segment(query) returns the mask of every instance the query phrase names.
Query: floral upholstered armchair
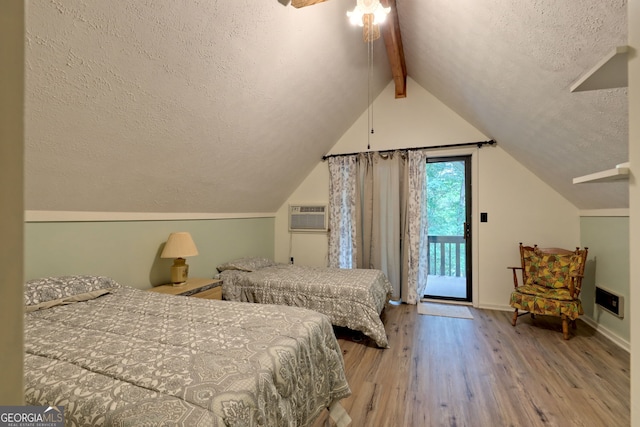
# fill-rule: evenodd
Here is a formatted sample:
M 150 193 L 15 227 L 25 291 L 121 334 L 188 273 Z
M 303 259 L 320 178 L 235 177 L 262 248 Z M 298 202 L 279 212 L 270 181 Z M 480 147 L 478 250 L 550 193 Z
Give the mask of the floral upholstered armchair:
M 587 256 L 588 248 L 581 249 L 577 247 L 575 251 L 557 248 L 550 248 L 542 249 L 535 246 L 525 246 L 520 242 L 521 267 L 508 267 L 513 271 L 514 290 L 511 294 L 510 305 L 515 308 L 512 321 L 514 328 L 519 316 L 528 312 L 534 317 L 536 314 L 543 315 L 557 316 L 562 318 L 563 336 L 565 340 L 569 339 L 569 323 L 575 328 L 575 320 L 584 312 L 579 298 Z M 519 286 L 517 270 L 521 270 L 523 283 Z M 522 310 L 526 312 L 519 315 L 518 310 Z

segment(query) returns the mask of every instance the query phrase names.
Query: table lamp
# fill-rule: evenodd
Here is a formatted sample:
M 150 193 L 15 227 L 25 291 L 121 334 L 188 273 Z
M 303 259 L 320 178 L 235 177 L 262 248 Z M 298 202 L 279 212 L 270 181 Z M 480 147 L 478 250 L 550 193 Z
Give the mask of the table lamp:
M 171 281 L 174 286 L 178 286 L 184 284 L 187 280 L 189 267 L 186 263 L 185 257 L 198 255 L 198 251 L 189 232 L 175 232 L 170 234 L 168 239 L 161 254 L 161 258 L 174 258 L 174 263 L 171 268 Z

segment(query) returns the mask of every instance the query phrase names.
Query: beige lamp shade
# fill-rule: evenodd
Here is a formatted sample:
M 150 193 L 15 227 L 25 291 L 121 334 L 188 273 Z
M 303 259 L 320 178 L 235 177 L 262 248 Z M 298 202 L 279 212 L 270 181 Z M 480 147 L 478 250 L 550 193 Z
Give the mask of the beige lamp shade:
M 184 258 L 198 255 L 198 251 L 189 232 L 176 232 L 170 234 L 170 235 L 161 254 L 161 258 L 175 258 L 174 263 L 171 268 L 171 282 L 176 286 L 183 284 L 188 280 L 188 271 L 189 267 L 186 263 Z
M 170 234 L 161 255 L 161 258 L 183 258 L 198 255 L 198 251 L 189 232 L 175 232 Z

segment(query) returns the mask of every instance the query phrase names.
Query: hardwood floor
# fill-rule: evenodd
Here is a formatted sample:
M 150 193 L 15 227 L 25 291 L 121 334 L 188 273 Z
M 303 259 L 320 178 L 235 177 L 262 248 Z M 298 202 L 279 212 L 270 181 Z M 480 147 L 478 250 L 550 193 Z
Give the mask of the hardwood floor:
M 390 344 L 390 349 L 378 349 L 367 338 L 358 342 L 360 336 L 345 330 L 336 331 L 342 349 L 352 396 L 341 402 L 353 420 L 351 427 L 442 426 L 458 427 L 547 426 L 630 426 L 630 402 L 629 355 L 580 320 L 569 341 L 562 340 L 561 319 L 538 316 L 534 321 L 528 315 L 520 317 L 515 328 L 510 324 L 511 312 L 471 309 L 474 320 L 418 315 L 414 305 L 388 305 L 383 315 Z M 324 412 L 313 427 L 335 425 Z

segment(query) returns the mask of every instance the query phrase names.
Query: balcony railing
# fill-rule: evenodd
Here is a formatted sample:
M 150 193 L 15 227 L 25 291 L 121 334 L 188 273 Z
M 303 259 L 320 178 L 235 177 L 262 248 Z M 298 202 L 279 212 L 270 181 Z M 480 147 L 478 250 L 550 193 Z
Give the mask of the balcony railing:
M 429 275 L 460 277 L 466 277 L 466 262 L 465 258 L 466 250 L 466 243 L 463 236 L 428 236 L 428 245 Z

